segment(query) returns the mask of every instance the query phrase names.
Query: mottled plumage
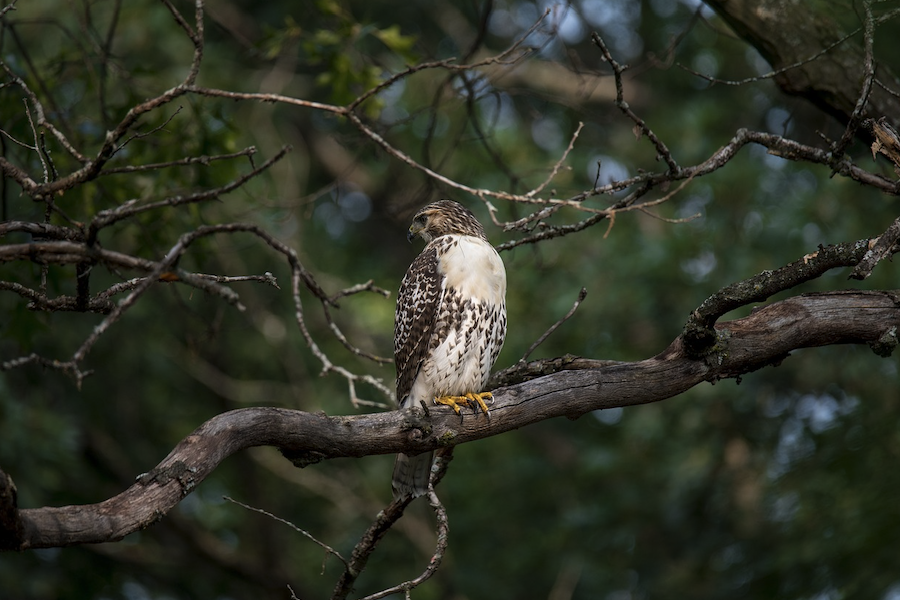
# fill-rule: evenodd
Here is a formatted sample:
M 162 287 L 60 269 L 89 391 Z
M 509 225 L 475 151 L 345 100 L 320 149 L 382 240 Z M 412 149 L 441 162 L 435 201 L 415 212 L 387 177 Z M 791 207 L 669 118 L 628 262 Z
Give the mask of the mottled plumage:
M 420 237 L 428 243 L 410 266 L 401 283 L 396 308 L 394 347 L 397 372 L 397 397 L 402 408 L 417 405 L 423 400 L 452 405 L 459 412 L 458 404 L 466 404 L 465 395 L 470 394 L 483 407 L 482 395 L 492 367 L 502 347 L 506 331 L 506 273 L 499 255 L 487 240 L 482 226 L 468 209 L 453 201 L 441 200 L 425 207 L 416 214 L 409 229 L 408 238 Z M 395 464 L 392 486 L 395 497 L 416 496 L 426 493 L 432 458 L 431 452 L 413 456 L 399 454 Z

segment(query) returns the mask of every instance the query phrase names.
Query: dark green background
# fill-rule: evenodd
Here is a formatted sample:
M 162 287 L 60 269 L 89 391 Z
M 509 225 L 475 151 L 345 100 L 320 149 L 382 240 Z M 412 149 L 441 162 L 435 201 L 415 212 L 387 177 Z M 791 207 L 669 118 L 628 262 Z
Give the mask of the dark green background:
M 460 447 L 439 491 L 450 516 L 450 548 L 436 577 L 412 593 L 414 598 L 653 598 L 897 599 L 900 595 L 900 377 L 897 356 L 881 359 L 864 346 L 798 351 L 780 366 L 693 390 L 663 403 L 554 421 Z M 524 193 L 545 179 L 579 123 L 586 124 L 565 166 L 550 187 L 560 199 L 591 187 L 601 162 L 600 183 L 664 167 L 611 101 L 609 71 L 587 34 L 599 31 L 619 61 L 633 66 L 626 80 L 628 102 L 685 166 L 703 161 L 743 126 L 821 145 L 842 133 L 842 126 L 764 79 L 741 86 L 710 85 L 677 65 L 733 80 L 759 75 L 770 68 L 706 9 L 693 21 L 695 4 L 661 1 L 580 2 L 550 14 L 544 30 L 562 22 L 559 35 L 533 35 L 526 42 L 541 49 L 502 79 L 432 70 L 417 73 L 364 106 L 367 117 L 392 145 L 466 186 Z M 96 344 L 83 367 L 95 370 L 80 389 L 62 373 L 32 365 L 0 374 L 0 465 L 18 484 L 20 507 L 94 503 L 121 492 L 204 420 L 229 409 L 260 404 L 355 415 L 344 380 L 322 370 L 296 328 L 285 261 L 250 235 L 208 238 L 192 246 L 180 266 L 200 272 L 233 275 L 275 273 L 282 290 L 255 283 L 235 283 L 246 313 L 186 286 L 157 285 Z M 791 163 L 749 146 L 725 168 L 695 181 L 654 213 L 669 220 L 702 215 L 679 225 L 635 212 L 575 235 L 502 253 L 509 275 L 509 337 L 496 367 L 508 367 L 588 289 L 586 302 L 531 358 L 568 354 L 633 361 L 657 354 L 679 334 L 689 312 L 722 286 L 798 259 L 818 246 L 876 236 L 898 215 L 897 201 L 812 165 Z M 393 292 L 417 250 L 404 241 L 410 213 L 433 198 L 451 197 L 474 209 L 496 244 L 519 237 L 490 225 L 485 205 L 390 158 L 343 120 L 308 108 L 186 97 L 141 119 L 140 130 L 163 129 L 130 143 L 112 165 L 141 164 L 258 147 L 257 165 L 288 143 L 295 149 L 270 172 L 216 202 L 148 213 L 102 232 L 103 247 L 157 259 L 186 231 L 207 223 L 255 221 L 292 247 L 328 293 L 369 280 Z M 340 572 L 338 562 L 290 528 L 223 500 L 226 495 L 277 514 L 346 554 L 389 497 L 391 456 L 337 460 L 298 470 L 269 447 L 232 456 L 159 524 L 114 544 L 0 555 L 0 599 L 204 599 L 287 598 L 289 583 L 300 598 L 326 598 Z M 411 63 L 453 57 L 469 62 L 501 52 L 536 20 L 544 6 L 525 2 L 321 2 L 211 2 L 206 20 L 206 46 L 199 84 L 237 91 L 272 92 L 342 104 Z M 5 16 L 1 58 L 38 93 L 52 120 L 88 155 L 131 106 L 176 85 L 187 74 L 192 48 L 163 5 L 150 2 L 22 2 Z M 134 197 L 149 201 L 223 184 L 250 169 L 244 160 L 109 177 L 68 192 L 56 202 L 76 222 Z M 0 360 L 35 353 L 67 360 L 102 317 L 96 315 L 30 312 L 21 298 L 5 291 L 0 296 Z M 433 516 L 420 500 L 382 543 L 356 587 L 364 595 L 421 573 L 434 549 Z M 386 357 L 392 353 L 393 297 L 362 294 L 343 299 L 335 319 L 354 345 Z M 307 322 L 317 343 L 335 363 L 393 384 L 393 368 L 355 358 L 331 336 L 316 299 L 303 292 Z M 895 265 L 886 261 L 862 284 L 838 271 L 791 291 L 899 288 Z M 18 140 L 32 140 L 19 88 L 0 88 L 0 127 Z M 42 212 L 7 181 L 1 195 L 6 219 L 40 219 Z M 33 264 L 0 264 L 0 278 L 36 287 L 41 272 Z M 3 156 L 39 177 L 36 155 L 4 138 Z M 877 31 L 879 58 L 889 63 L 900 55 L 890 22 Z M 50 293 L 74 293 L 74 268 L 49 268 Z M 858 142 L 849 153 L 862 167 L 893 175 Z M 851 5 L 825 6 L 850 29 L 859 26 Z M 527 208 L 493 200 L 502 220 L 524 216 Z M 62 174 L 75 166 L 52 140 L 49 147 Z M 97 270 L 92 279 L 96 292 L 122 276 Z M 573 222 L 587 215 L 561 210 L 555 223 Z M 361 384 L 360 397 L 385 402 L 377 390 Z M 603 208 L 614 199 L 602 196 L 588 205 Z M 193 7 L 177 3 L 190 23 Z

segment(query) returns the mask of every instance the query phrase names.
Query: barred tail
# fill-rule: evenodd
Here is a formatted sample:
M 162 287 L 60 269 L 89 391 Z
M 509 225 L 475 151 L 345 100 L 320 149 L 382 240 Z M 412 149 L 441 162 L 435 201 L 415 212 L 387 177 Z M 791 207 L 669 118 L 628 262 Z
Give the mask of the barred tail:
M 397 454 L 393 472 L 392 483 L 393 497 L 397 499 L 408 497 L 416 497 L 426 494 L 432 465 L 433 452 L 426 452 L 418 455 L 411 456 L 401 453 Z

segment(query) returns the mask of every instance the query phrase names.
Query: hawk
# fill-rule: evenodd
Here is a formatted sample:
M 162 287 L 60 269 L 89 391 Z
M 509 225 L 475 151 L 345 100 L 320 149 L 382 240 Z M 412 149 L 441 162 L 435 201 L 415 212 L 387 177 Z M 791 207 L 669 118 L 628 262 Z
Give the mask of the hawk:
M 440 200 L 424 207 L 415 215 L 407 235 L 409 241 L 420 236 L 427 244 L 408 269 L 400 285 L 395 316 L 394 353 L 397 372 L 397 398 L 402 409 L 428 401 L 449 405 L 460 415 L 460 405 L 478 407 L 485 415 L 489 414 L 485 399 L 491 398 L 491 392 L 483 391 L 505 338 L 507 321 L 505 301 L 506 287 L 506 271 L 498 253 L 488 241 L 481 224 L 468 209 L 451 200 Z M 426 494 L 432 462 L 432 451 L 417 455 L 398 454 L 393 473 L 392 487 L 394 499 Z

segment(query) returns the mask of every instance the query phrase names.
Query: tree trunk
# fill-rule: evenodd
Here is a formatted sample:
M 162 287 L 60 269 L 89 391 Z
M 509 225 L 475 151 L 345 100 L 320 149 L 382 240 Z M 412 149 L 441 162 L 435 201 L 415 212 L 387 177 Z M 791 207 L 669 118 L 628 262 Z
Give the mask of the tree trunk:
M 816 3 L 783 0 L 705 0 L 707 4 L 735 31 L 736 35 L 754 46 L 776 71 L 795 65 L 776 75 L 775 80 L 785 93 L 802 96 L 844 125 L 848 120 L 862 91 L 865 59 L 863 25 L 859 20 L 844 28 L 835 17 L 834 2 Z M 895 123 L 900 116 L 900 99 L 876 84 L 872 90 L 866 116 L 875 117 L 886 116 Z M 900 89 L 897 78 L 884 64 L 876 66 L 876 78 L 894 90 Z M 857 33 L 819 56 L 823 49 L 831 46 L 858 27 Z

